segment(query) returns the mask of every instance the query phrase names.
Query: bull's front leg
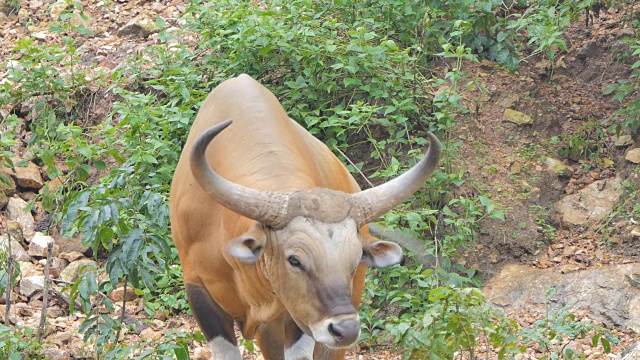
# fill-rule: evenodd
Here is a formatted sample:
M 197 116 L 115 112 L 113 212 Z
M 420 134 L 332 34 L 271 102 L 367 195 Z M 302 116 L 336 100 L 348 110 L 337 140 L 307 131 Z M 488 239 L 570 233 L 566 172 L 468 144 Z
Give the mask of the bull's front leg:
M 285 360 L 314 360 L 313 353 L 315 344 L 315 340 L 311 337 L 305 334 L 295 323 L 288 315 L 285 321 Z
M 211 349 L 213 359 L 218 360 L 242 360 L 241 354 L 238 348 L 233 326 L 233 319 L 226 313 L 222 309 L 214 300 L 203 285 L 191 283 L 186 283 L 186 289 L 187 297 L 193 314 Z

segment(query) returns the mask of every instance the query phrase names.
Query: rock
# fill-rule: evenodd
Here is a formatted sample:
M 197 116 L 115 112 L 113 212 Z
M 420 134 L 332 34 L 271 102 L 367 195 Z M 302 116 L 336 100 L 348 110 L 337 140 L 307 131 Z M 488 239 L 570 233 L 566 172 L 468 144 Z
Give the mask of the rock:
M 609 179 L 596 181 L 574 194 L 568 195 L 564 197 L 556 203 L 556 209 L 560 215 L 564 226 L 569 227 L 576 225 L 582 225 L 588 222 L 597 221 L 611 213 L 612 209 L 618 202 L 623 193 L 621 186 L 621 181 L 618 177 Z
M 54 347 L 47 347 L 43 352 L 44 358 L 50 360 L 70 360 L 71 358 L 70 354 L 67 352 Z
M 211 359 L 211 352 L 209 348 L 207 347 L 197 347 L 194 351 L 194 355 L 193 359 L 196 360 L 207 360 Z
M 27 209 L 28 203 L 21 199 L 16 197 L 9 198 L 9 200 L 5 210 L 5 215 L 7 220 L 11 220 L 17 222 L 20 226 L 22 233 L 24 237 L 29 238 L 34 234 L 35 221 L 31 213 Z
M 111 292 L 110 297 L 113 301 L 120 301 L 120 302 L 124 299 L 125 291 L 124 287 L 119 287 Z M 127 301 L 130 301 L 136 298 L 137 298 L 137 294 L 135 293 L 135 289 L 129 286 L 126 289 L 126 297 Z
M 510 108 L 516 105 L 519 100 L 519 95 L 515 93 L 510 93 L 505 96 L 505 97 L 500 100 L 499 100 L 498 104 L 503 108 Z
M 614 358 L 614 360 L 635 360 L 640 359 L 640 342 L 632 345 L 628 348 L 623 351 L 619 355 Z
M 56 342 L 66 344 L 70 342 L 73 338 L 73 332 L 71 331 L 66 331 L 62 332 L 56 333 L 48 337 L 47 339 L 53 342 Z
M 482 290 L 487 299 L 504 308 L 508 311 L 525 308 L 538 307 L 542 310 L 545 306 L 545 291 L 554 288 L 555 292 L 548 301 L 550 311 L 556 311 L 569 304 L 569 312 L 586 311 L 592 314 L 592 319 L 603 322 L 608 325 L 628 327 L 638 331 L 637 327 L 640 322 L 640 290 L 632 285 L 627 277 L 640 273 L 640 262 L 631 264 L 615 265 L 563 274 L 556 269 L 538 269 L 521 265 L 506 265 L 499 274 L 490 280 Z
M 10 175 L 15 178 L 17 185 L 25 188 L 34 189 L 41 189 L 44 185 L 44 181 L 40 172 L 40 168 L 34 163 L 29 161 L 26 166 L 14 166 L 14 169 L 6 168 L 6 172 Z M 14 164 L 18 162 L 15 159 Z
M 89 271 L 95 271 L 98 266 L 96 262 L 92 260 L 88 259 L 82 259 L 70 263 L 60 274 L 60 278 L 64 281 L 69 282 L 73 282 L 81 275 Z
M 162 334 L 159 332 L 155 331 L 151 328 L 147 328 L 143 330 L 142 330 L 139 336 L 143 340 L 149 341 L 150 340 L 156 340 L 160 338 Z
M 59 252 L 59 247 L 55 243 L 53 238 L 45 235 L 40 232 L 35 232 L 35 233 L 29 245 L 28 254 L 32 256 L 43 257 L 47 257 L 47 247 L 50 242 L 54 243 L 52 250 L 52 256 L 54 257 L 58 256 Z
M 25 296 L 30 297 L 35 294 L 35 293 L 44 289 L 45 277 L 43 276 L 29 276 L 27 277 L 23 277 L 20 281 L 20 294 Z
M 626 160 L 637 164 L 640 163 L 640 148 L 636 148 L 631 150 L 630 150 L 625 157 Z
M 560 177 L 570 177 L 574 173 L 573 169 L 569 166 L 565 165 L 562 161 L 552 158 L 547 157 L 545 161 L 545 165 L 546 165 L 548 170 L 550 170 Z
M 44 276 L 43 272 L 37 269 L 35 265 L 29 261 L 19 261 L 18 264 L 19 264 L 20 270 L 22 277 L 43 276 Z
M 10 174 L 3 170 L 0 170 L 0 192 L 4 193 L 5 195 L 9 196 L 15 193 L 16 191 L 16 184 L 13 178 Z
M 616 33 L 617 37 L 621 38 L 626 37 L 635 37 L 635 31 L 633 28 L 627 27 L 625 28 L 618 29 Z
M 58 1 L 51 5 L 50 12 L 50 14 L 51 18 L 55 21 L 59 20 L 60 16 L 62 13 L 67 7 L 68 6 L 66 1 Z
M 76 251 L 70 251 L 72 252 L 67 252 L 59 254 L 59 258 L 66 260 L 69 262 L 73 262 L 80 259 L 84 258 L 84 254 L 80 252 Z
M 623 147 L 628 146 L 633 144 L 633 140 L 631 136 L 632 135 L 623 135 L 617 136 L 615 135 L 611 137 L 616 147 Z
M 510 122 L 514 123 L 518 125 L 522 125 L 533 124 L 533 119 L 529 116 L 521 112 L 510 109 L 505 109 L 503 119 Z
M 630 234 L 632 237 L 633 238 L 640 238 L 640 226 L 636 226 L 631 230 Z
M 57 177 L 52 180 L 46 183 L 44 187 L 40 189 L 39 194 L 42 194 L 46 192 L 51 193 L 55 193 L 58 189 L 62 187 L 63 183 L 60 177 Z
M 11 255 L 15 261 L 29 261 L 31 258 L 20 244 L 12 237 L 11 240 Z M 8 250 L 8 246 L 9 242 L 8 236 L 6 235 L 0 235 L 0 254 L 6 254 Z
M 125 25 L 118 30 L 117 35 L 121 37 L 132 37 L 145 38 L 151 34 L 160 30 L 155 23 L 155 19 L 152 15 L 148 14 L 142 14 L 132 19 Z

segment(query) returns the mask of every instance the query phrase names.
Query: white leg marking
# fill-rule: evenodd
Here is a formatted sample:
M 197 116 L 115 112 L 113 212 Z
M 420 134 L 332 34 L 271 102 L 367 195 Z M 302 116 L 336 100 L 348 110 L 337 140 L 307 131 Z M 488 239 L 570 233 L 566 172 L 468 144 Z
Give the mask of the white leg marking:
M 285 349 L 285 360 L 313 360 L 313 355 L 315 343 L 314 339 L 307 335 L 303 334 L 300 339 L 296 342 L 290 347 Z
M 208 343 L 211 349 L 212 355 L 213 360 L 242 360 L 241 354 L 239 348 L 226 340 L 222 337 L 215 337 Z

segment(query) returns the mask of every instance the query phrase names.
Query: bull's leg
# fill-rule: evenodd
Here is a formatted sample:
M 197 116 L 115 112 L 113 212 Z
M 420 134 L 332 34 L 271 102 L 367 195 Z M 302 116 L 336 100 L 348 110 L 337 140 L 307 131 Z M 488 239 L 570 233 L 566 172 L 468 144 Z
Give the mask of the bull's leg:
M 315 340 L 311 337 L 305 334 L 295 323 L 291 318 L 285 319 L 285 360 L 314 360 L 313 353 L 315 344 Z
M 233 328 L 233 319 L 226 313 L 222 309 L 213 299 L 206 289 L 199 284 L 187 283 L 186 288 L 187 297 L 193 314 L 200 328 L 204 334 L 211 348 L 213 359 L 218 360 L 242 360 Z
M 261 324 L 257 333 L 256 334 L 256 339 L 261 352 L 266 360 L 285 360 L 284 349 L 284 326 L 282 320 Z

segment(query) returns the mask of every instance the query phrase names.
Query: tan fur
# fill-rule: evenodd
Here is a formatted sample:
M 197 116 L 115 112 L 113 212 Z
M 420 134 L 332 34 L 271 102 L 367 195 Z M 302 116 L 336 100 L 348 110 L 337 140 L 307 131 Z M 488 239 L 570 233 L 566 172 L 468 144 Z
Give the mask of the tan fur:
M 277 191 L 292 191 L 322 187 L 352 194 L 360 190 L 352 176 L 329 149 L 288 117 L 275 97 L 264 87 L 247 75 L 242 75 L 219 85 L 203 103 L 184 147 L 190 149 L 197 136 L 213 125 L 231 118 L 234 122 L 216 138 L 206 150 L 209 166 L 225 179 L 250 188 Z M 255 221 L 241 216 L 220 205 L 195 182 L 189 167 L 189 151 L 184 151 L 178 164 L 172 186 L 170 200 L 173 238 L 181 260 L 185 282 L 204 286 L 223 310 L 244 326 L 242 330 L 245 337 L 253 339 L 261 324 L 274 321 L 281 322 L 287 311 L 281 300 L 276 295 L 269 278 L 274 266 L 269 261 L 284 261 L 276 256 L 268 257 L 254 265 L 244 263 L 228 254 L 229 242 L 254 228 Z M 322 220 L 336 220 L 344 209 L 340 205 L 329 211 L 315 208 L 313 203 L 301 203 L 299 207 Z M 360 264 L 352 280 L 352 301 L 357 308 L 364 288 L 365 267 Z M 344 350 L 330 351 L 332 359 L 343 359 Z M 364 226 L 360 232 L 365 241 L 371 241 Z M 300 300 L 305 301 L 304 294 L 300 294 Z M 330 196 L 320 192 L 319 196 Z

